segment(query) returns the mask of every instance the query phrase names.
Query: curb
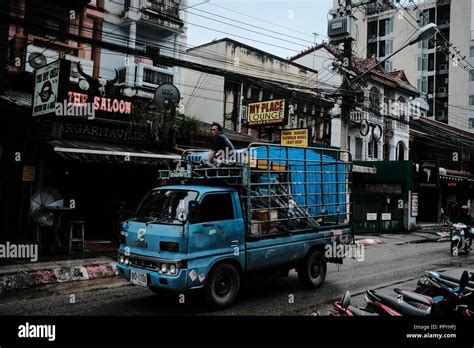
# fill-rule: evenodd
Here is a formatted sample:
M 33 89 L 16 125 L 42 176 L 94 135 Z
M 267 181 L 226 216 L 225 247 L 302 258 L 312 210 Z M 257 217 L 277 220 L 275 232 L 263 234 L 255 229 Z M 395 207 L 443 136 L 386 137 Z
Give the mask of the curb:
M 369 245 L 384 244 L 383 240 L 382 239 L 378 237 L 373 237 L 375 238 L 368 238 L 357 240 L 356 239 L 355 244 L 360 245 Z
M 48 284 L 87 280 L 101 278 L 113 277 L 119 274 L 114 262 L 98 264 L 88 264 L 71 267 L 59 267 L 51 269 L 38 270 L 26 272 L 14 273 L 9 273 L 0 275 L 0 292 L 22 289 Z

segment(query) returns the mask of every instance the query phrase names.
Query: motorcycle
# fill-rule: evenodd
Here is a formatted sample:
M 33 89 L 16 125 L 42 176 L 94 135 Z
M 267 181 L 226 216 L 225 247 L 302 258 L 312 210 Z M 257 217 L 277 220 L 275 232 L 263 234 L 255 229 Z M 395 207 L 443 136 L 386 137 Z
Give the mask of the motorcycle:
M 351 296 L 350 291 L 347 291 L 341 300 L 342 301 L 333 301 L 333 312 L 329 315 L 336 316 L 378 316 L 379 314 L 375 312 L 371 311 L 366 308 L 355 307 L 351 305 Z
M 467 226 L 467 225 L 461 223 L 451 224 L 450 237 L 451 245 L 450 243 L 451 253 L 452 256 L 457 256 L 461 253 L 467 254 L 471 251 L 472 241 L 474 237 L 474 229 Z
M 366 308 L 355 307 L 351 305 L 351 300 L 350 293 L 348 290 L 341 300 L 333 302 L 333 311 L 331 315 L 336 316 L 401 316 L 405 315 L 410 316 L 473 316 L 474 298 L 473 289 L 467 286 L 472 285 L 469 281 L 473 279 L 474 276 L 465 271 L 460 279 L 444 275 L 442 276 L 435 272 L 425 272 L 425 279 L 434 290 L 426 291 L 428 287 L 422 289 L 426 293 L 420 293 L 409 290 L 393 289 L 398 296 L 394 296 L 373 290 L 366 290 L 365 300 L 367 304 Z

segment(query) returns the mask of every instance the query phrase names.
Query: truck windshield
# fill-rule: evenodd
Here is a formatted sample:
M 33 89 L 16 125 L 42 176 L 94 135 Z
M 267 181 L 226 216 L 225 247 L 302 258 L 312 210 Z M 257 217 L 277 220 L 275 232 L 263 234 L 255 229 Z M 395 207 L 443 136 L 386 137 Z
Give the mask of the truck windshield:
M 149 223 L 178 224 L 183 224 L 187 218 L 188 202 L 197 199 L 198 193 L 194 191 L 178 190 L 154 190 L 149 193 L 142 202 L 137 210 L 135 219 L 141 221 L 145 221 Z

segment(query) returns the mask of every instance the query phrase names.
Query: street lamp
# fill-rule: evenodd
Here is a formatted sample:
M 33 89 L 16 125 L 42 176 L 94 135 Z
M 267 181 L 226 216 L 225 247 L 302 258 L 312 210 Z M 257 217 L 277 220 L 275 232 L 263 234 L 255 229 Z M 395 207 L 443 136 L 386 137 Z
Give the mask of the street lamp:
M 436 24 L 431 23 L 419 29 L 414 37 L 404 45 L 385 58 L 363 73 L 354 78 L 351 82 L 352 83 L 361 78 L 389 59 L 402 50 L 407 47 L 415 44 L 422 41 L 429 39 L 438 33 L 438 28 Z

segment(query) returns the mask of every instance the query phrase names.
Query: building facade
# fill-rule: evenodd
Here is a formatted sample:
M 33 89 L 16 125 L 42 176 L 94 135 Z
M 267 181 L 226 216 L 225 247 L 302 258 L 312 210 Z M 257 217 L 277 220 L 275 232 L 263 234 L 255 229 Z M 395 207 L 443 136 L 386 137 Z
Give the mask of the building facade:
M 150 54 L 162 55 L 180 59 L 185 55 L 187 40 L 187 15 L 188 0 L 121 0 L 119 1 L 106 1 L 102 41 L 126 46 Z M 150 57 L 146 58 L 136 55 L 128 55 L 102 49 L 100 59 L 100 74 L 102 78 L 113 79 L 117 68 L 119 74 L 118 85 L 122 87 L 124 95 L 131 97 L 138 97 L 152 100 L 154 91 L 162 83 L 173 83 L 182 91 L 184 81 L 179 68 L 159 64 Z
M 309 144 L 330 145 L 330 121 L 328 112 L 332 106 L 331 102 L 315 92 L 317 85 L 317 71 L 230 39 L 224 38 L 188 50 L 187 58 L 199 63 L 220 68 L 224 73 L 219 76 L 186 69 L 185 76 L 187 84 L 184 89 L 183 106 L 184 113 L 209 123 L 216 122 L 222 123 L 227 129 L 247 134 L 269 141 L 280 142 L 281 129 L 309 129 Z M 253 126 L 248 123 L 249 104 L 280 99 L 284 99 L 288 108 L 286 119 L 277 126 Z
M 431 23 L 436 23 L 440 31 L 436 37 L 408 47 L 385 62 L 386 71 L 404 70 L 408 80 L 426 95 L 429 107 L 428 117 L 460 129 L 474 132 L 474 110 L 470 110 L 474 104 L 474 75 L 473 71 L 474 61 L 474 1 L 428 0 L 409 2 L 402 7 L 398 1 L 382 0 L 360 7 L 360 11 L 354 11 L 354 15 L 357 19 L 358 36 L 353 48 L 360 55 L 368 58 L 375 57 L 381 59 L 389 55 L 404 44 L 416 29 Z M 334 0 L 334 8 L 339 8 L 339 2 Z M 465 57 L 466 61 L 461 60 Z

